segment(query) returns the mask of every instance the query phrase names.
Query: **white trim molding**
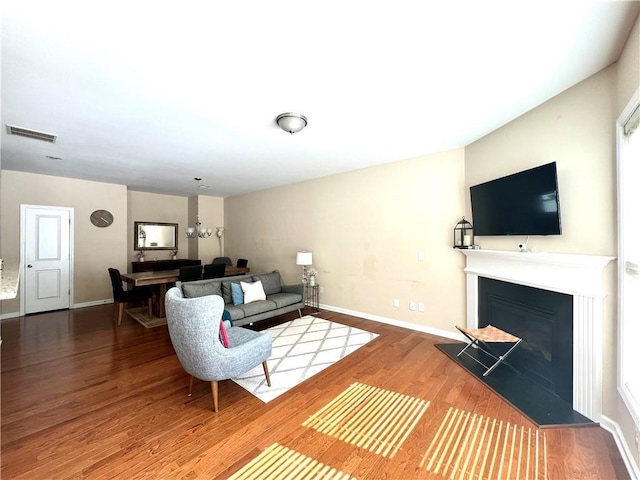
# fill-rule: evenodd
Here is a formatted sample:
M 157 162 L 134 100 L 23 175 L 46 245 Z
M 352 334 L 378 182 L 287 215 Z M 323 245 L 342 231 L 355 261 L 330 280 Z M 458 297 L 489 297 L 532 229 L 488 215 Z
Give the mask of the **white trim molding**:
M 546 290 L 573 295 L 573 409 L 594 421 L 599 423 L 602 413 L 602 345 L 603 301 L 605 294 L 603 284 L 603 269 L 616 257 L 587 255 L 548 253 L 516 252 L 488 250 L 461 250 L 467 256 L 467 264 L 465 270 L 467 277 L 467 328 L 478 328 L 478 277 L 484 277 Z

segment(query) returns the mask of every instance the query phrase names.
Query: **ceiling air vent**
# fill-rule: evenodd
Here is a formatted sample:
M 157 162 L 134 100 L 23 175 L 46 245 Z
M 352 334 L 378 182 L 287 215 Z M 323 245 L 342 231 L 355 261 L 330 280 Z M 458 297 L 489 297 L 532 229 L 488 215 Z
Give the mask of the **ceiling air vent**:
M 27 129 L 6 124 L 8 134 L 21 136 L 34 139 L 45 141 L 51 143 L 56 143 L 57 135 Z

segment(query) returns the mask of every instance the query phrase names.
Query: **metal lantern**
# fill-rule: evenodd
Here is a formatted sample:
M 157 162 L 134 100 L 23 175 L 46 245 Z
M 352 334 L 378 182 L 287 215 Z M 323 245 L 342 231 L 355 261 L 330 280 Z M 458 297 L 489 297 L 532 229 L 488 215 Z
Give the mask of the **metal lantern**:
M 474 242 L 474 238 L 473 227 L 471 223 L 466 220 L 464 215 L 461 220 L 458 222 L 454 228 L 454 248 L 467 249 L 473 248 Z

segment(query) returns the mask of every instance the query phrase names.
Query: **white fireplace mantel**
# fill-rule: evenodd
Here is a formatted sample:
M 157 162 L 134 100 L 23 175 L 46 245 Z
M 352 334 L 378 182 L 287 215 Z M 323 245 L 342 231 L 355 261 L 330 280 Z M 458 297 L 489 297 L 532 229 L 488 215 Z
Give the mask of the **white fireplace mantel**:
M 557 292 L 573 295 L 573 409 L 599 423 L 602 412 L 602 343 L 603 301 L 605 294 L 603 283 L 603 269 L 616 257 L 569 254 L 521 252 L 488 250 L 460 250 L 468 258 L 465 270 L 467 277 L 467 328 L 478 328 L 478 277 L 485 277 Z

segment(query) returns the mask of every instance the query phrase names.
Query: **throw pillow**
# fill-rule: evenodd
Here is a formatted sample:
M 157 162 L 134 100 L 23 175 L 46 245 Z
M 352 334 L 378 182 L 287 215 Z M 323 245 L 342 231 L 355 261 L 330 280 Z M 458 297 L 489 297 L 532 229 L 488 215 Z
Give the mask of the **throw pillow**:
M 243 290 L 240 284 L 236 283 L 231 283 L 231 288 L 233 304 L 237 306 L 242 304 L 245 302 L 244 297 Z
M 221 319 L 220 323 L 220 327 L 219 336 L 221 342 L 225 348 L 229 348 L 230 346 L 226 328 L 223 321 Z
M 253 275 L 252 281 L 261 281 L 266 295 L 270 295 L 282 292 L 282 283 L 280 274 L 278 271 L 274 271 L 274 272 L 266 274 Z
M 246 304 L 255 301 L 266 300 L 266 295 L 264 291 L 263 286 L 261 280 L 256 282 L 252 283 L 239 282 L 244 293 L 244 303 Z
M 223 312 L 222 319 L 224 321 L 228 321 L 230 324 L 230 326 L 233 326 L 233 320 L 229 311 L 225 309 Z

